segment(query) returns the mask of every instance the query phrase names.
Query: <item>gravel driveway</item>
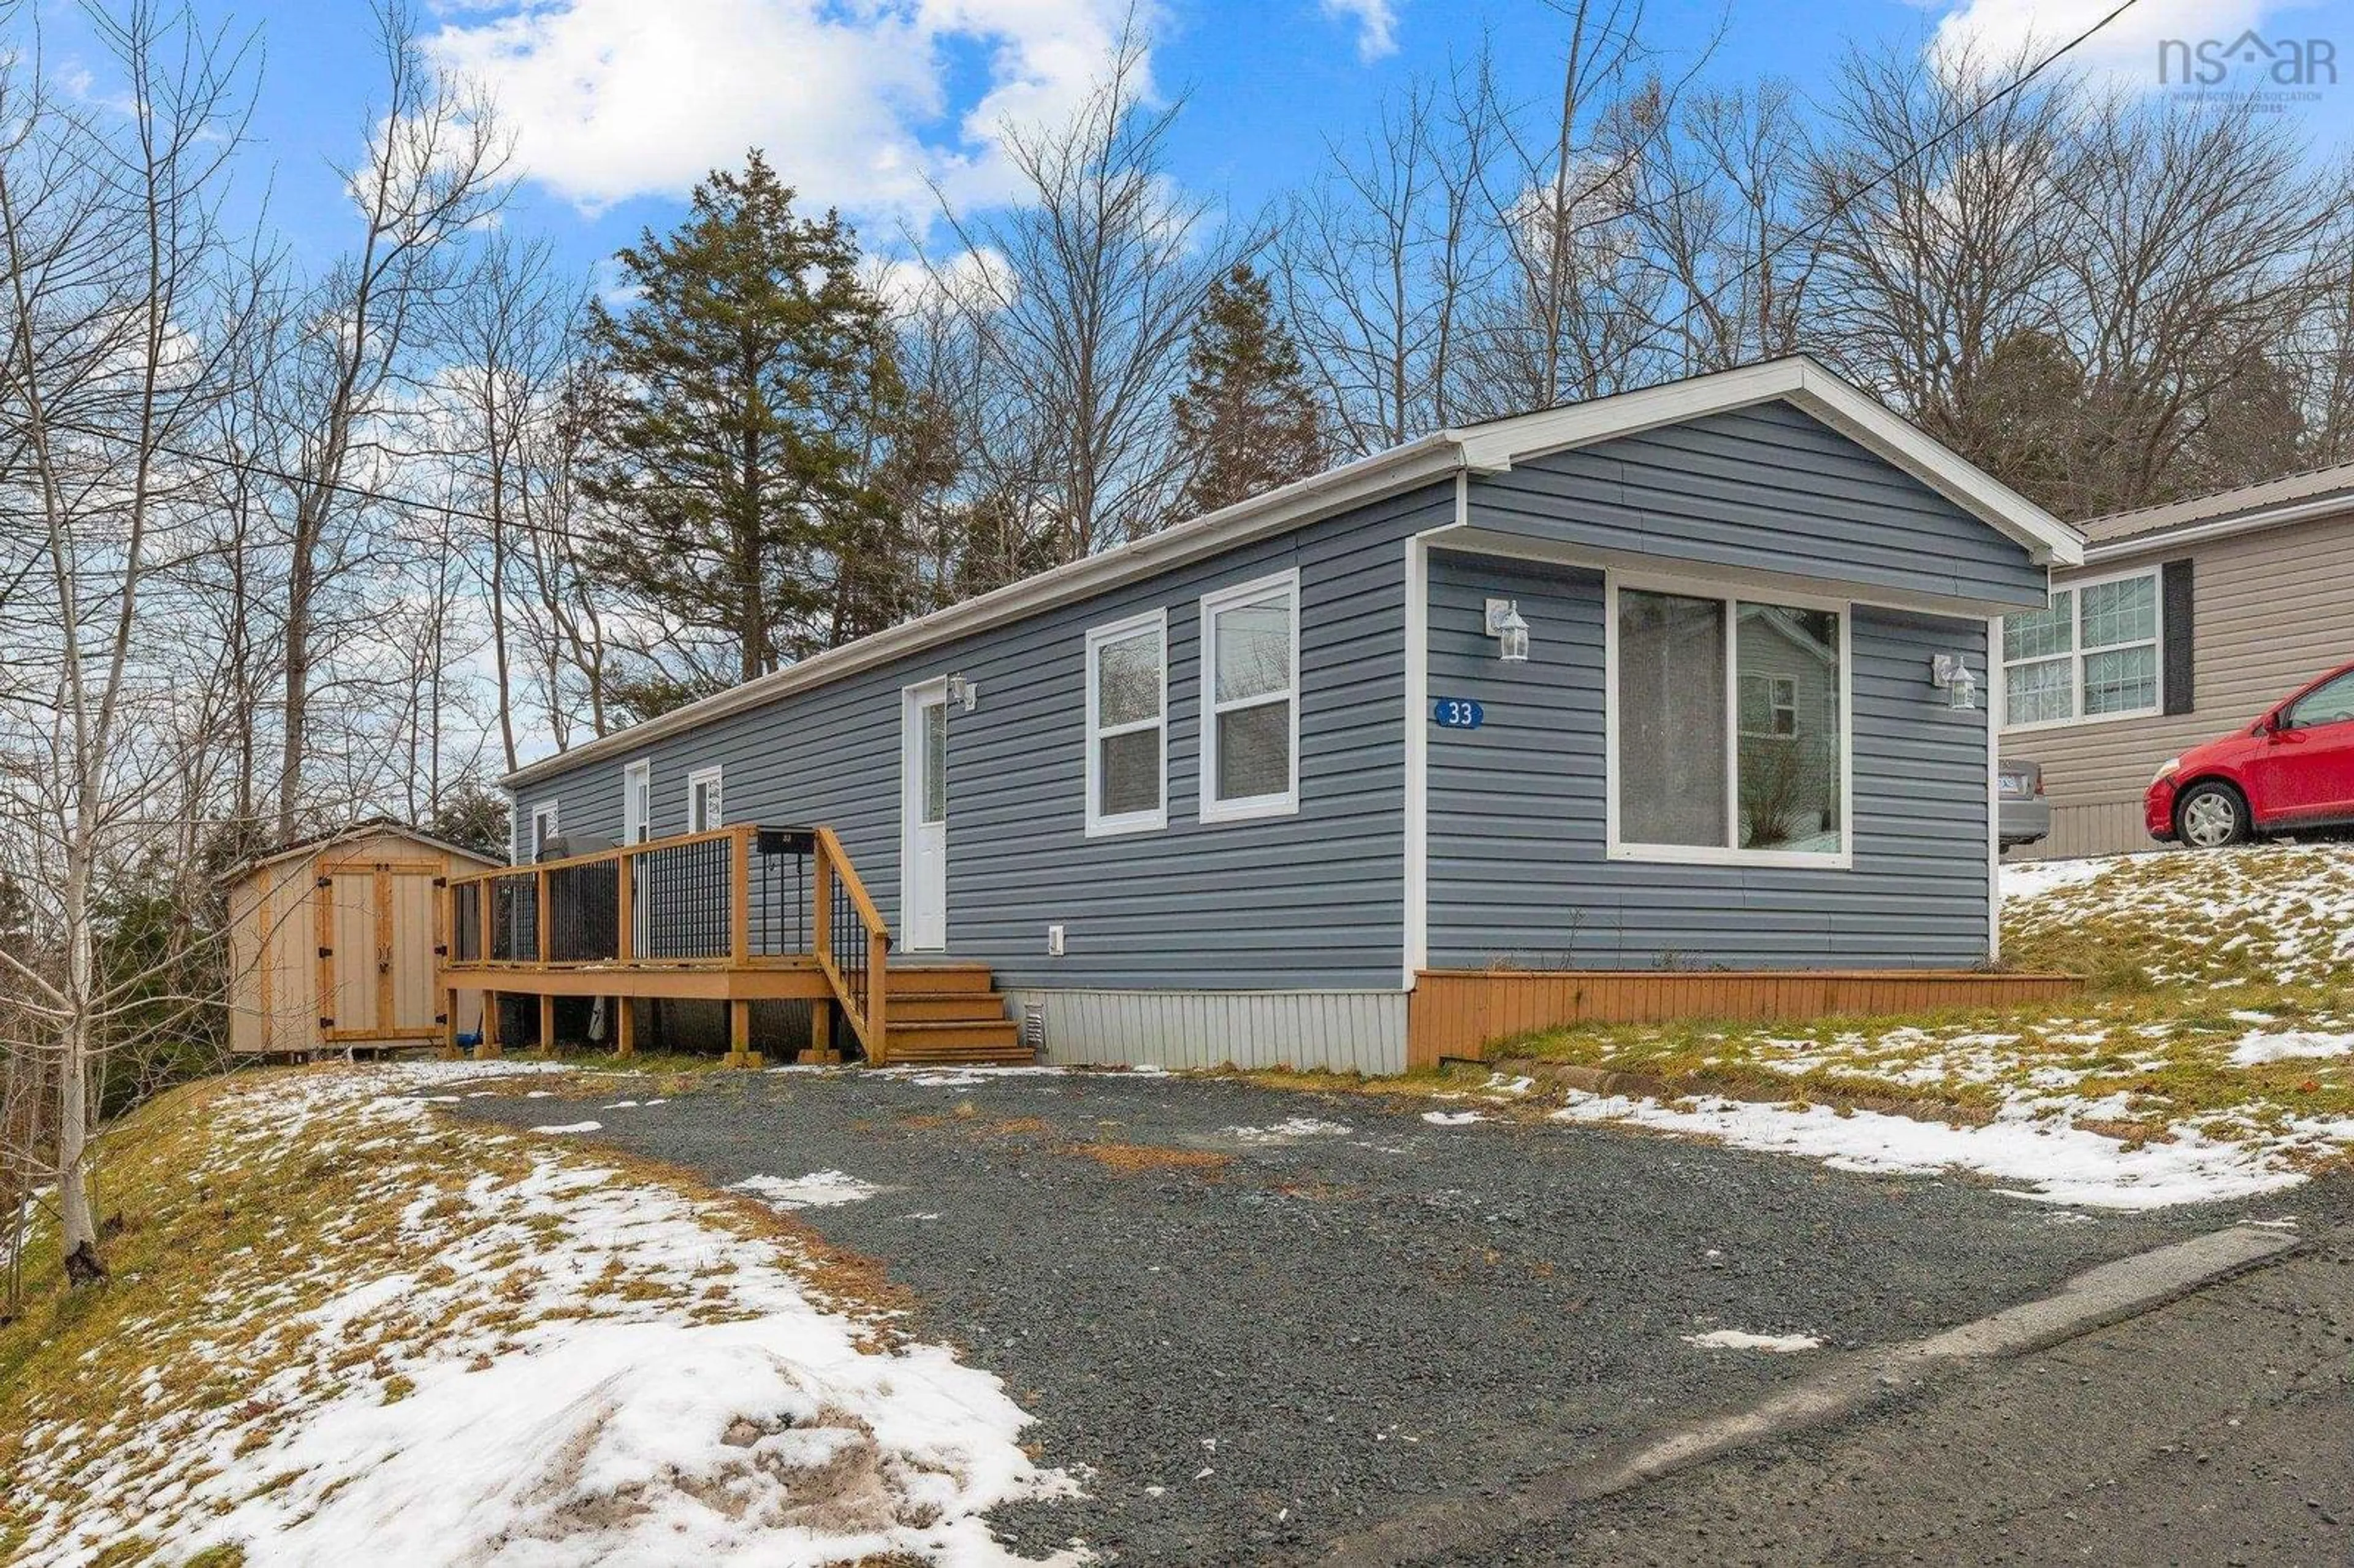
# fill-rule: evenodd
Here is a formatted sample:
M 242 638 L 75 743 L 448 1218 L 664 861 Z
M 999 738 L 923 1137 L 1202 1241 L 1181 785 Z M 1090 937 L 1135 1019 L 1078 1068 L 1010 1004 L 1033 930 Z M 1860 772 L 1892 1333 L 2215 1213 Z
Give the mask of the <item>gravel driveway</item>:
M 468 1098 L 457 1114 L 526 1125 L 601 1121 L 596 1139 L 699 1171 L 720 1183 L 837 1171 L 881 1189 L 871 1197 L 805 1209 L 800 1215 L 835 1244 L 881 1259 L 922 1301 L 917 1332 L 959 1343 L 1034 1414 L 1041 1457 L 1083 1477 L 1084 1498 L 1006 1510 L 998 1521 L 1008 1542 L 1034 1552 L 1079 1540 L 1113 1563 L 1202 1563 L 1295 1559 L 1384 1516 L 1463 1489 L 1491 1490 L 1756 1395 L 1802 1370 L 1809 1355 L 1691 1344 L 1712 1331 L 1818 1337 L 1828 1351 L 1906 1340 L 2042 1293 L 2082 1267 L 2226 1222 L 2215 1208 L 2135 1217 L 2058 1210 L 1956 1181 L 1845 1174 L 1808 1161 L 1596 1128 L 1492 1118 L 1442 1125 L 1443 1102 L 1278 1091 L 1239 1082 L 1112 1073 L 899 1074 L 786 1072 L 720 1078 L 659 1106 L 605 1108 L 626 1089 L 584 1098 Z

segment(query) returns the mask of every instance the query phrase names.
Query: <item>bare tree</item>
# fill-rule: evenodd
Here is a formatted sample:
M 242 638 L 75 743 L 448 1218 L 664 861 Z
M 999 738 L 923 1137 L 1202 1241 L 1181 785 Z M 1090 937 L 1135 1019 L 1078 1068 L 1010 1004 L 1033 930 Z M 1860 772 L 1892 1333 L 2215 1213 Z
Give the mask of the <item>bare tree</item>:
M 1490 99 L 1458 72 L 1447 85 L 1416 81 L 1384 104 L 1360 144 L 1328 143 L 1326 170 L 1305 192 L 1291 198 L 1278 230 L 1277 261 L 1291 325 L 1332 412 L 1336 435 L 1347 451 L 1361 456 L 1443 427 L 1455 416 L 1467 305 L 1493 270 L 1492 258 L 1481 244 L 1481 183 L 1494 139 Z
M 1007 411 L 1056 534 L 1056 557 L 1066 560 L 1154 531 L 1170 520 L 1176 466 L 1169 426 L 1170 398 L 1182 383 L 1186 336 L 1212 281 L 1252 246 L 1210 228 L 1210 203 L 1182 193 L 1167 174 L 1167 144 L 1181 105 L 1148 106 L 1143 40 L 1132 31 L 1122 38 L 1103 79 L 1067 123 L 1045 128 L 1009 123 L 1001 132 L 1007 155 L 1023 185 L 1019 201 L 976 218 L 948 209 L 948 223 L 972 263 L 963 279 L 935 269 L 952 297 L 967 301 L 992 376 L 1015 406 Z
M 9 880 L 32 896 L 28 938 L 0 944 L 0 966 L 16 980 L 37 1075 L 55 1096 L 53 1157 L 65 1273 L 78 1285 L 103 1276 L 91 1186 L 94 1094 L 107 1052 L 122 1046 L 137 1009 L 175 1016 L 198 999 L 160 988 L 175 955 L 130 969 L 101 962 L 102 910 L 110 878 L 147 859 L 174 809 L 186 734 L 173 693 L 171 620 L 152 611 L 147 596 L 185 547 L 190 508 L 203 497 L 176 452 L 202 424 L 249 310 L 219 217 L 228 165 L 242 138 L 248 90 L 241 48 L 186 15 L 139 5 L 90 17 L 122 80 L 119 102 L 64 104 L 48 93 L 37 48 L 0 61 L 0 248 L 8 275 L 0 308 L 0 404 L 20 459 L 6 478 L 43 591 L 10 604 L 11 673 L 0 697 L 0 819 L 13 852 Z
M 390 0 L 376 13 L 387 94 L 362 163 L 344 174 L 363 225 L 359 242 L 306 302 L 280 396 L 291 449 L 280 461 L 292 472 L 282 667 L 281 751 L 276 795 L 278 832 L 292 837 L 301 810 L 323 597 L 352 562 L 334 550 L 331 531 L 348 504 L 353 478 L 375 478 L 381 421 L 417 384 L 419 358 L 449 293 L 465 275 L 460 241 L 504 201 L 509 145 L 494 125 L 490 105 L 429 65 L 414 41 L 415 15 L 402 0 Z

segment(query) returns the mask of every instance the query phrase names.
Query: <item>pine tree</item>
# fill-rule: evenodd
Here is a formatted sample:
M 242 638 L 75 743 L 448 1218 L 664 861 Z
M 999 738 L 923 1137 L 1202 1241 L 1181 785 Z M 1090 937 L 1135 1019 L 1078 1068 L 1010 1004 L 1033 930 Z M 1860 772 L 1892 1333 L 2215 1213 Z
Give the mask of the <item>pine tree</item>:
M 795 215 L 792 193 L 755 149 L 741 174 L 717 170 L 693 192 L 691 215 L 666 238 L 649 232 L 616 257 L 631 302 L 618 313 L 592 301 L 585 334 L 603 373 L 581 490 L 599 510 L 588 564 L 690 641 L 718 642 L 741 652 L 736 669 L 705 668 L 678 683 L 680 699 L 732 678 L 750 679 L 868 629 L 862 617 L 843 614 L 847 561 L 869 561 L 893 514 L 883 480 L 904 398 L 878 301 L 859 280 L 856 235 L 833 211 L 816 220 Z
M 1189 347 L 1187 387 L 1172 400 L 1184 482 L 1180 514 L 1199 515 L 1316 472 L 1325 465 L 1327 446 L 1322 414 L 1310 389 L 1299 352 L 1276 318 L 1270 289 L 1246 264 L 1238 263 L 1209 289 Z

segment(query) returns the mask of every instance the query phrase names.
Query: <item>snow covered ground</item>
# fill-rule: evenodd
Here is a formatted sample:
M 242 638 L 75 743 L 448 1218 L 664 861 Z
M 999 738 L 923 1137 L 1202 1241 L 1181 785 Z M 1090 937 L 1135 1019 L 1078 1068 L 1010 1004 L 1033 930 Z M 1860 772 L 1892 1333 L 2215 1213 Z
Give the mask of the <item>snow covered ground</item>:
M 1832 1020 L 1813 1027 L 1659 1030 L 1609 1037 L 1574 1060 L 1637 1073 L 1787 1076 L 1793 1097 L 1780 1104 L 1702 1095 L 1670 1100 L 1573 1094 L 1554 1116 L 1571 1122 L 1613 1122 L 1814 1158 L 1844 1169 L 1978 1173 L 2021 1198 L 2073 1206 L 2136 1209 L 2261 1195 L 2297 1185 L 2319 1164 L 2354 1158 L 2354 845 L 2270 844 L 2220 853 L 2139 856 L 2003 867 L 2005 940 L 2084 942 L 2131 967 L 2129 980 L 2044 1013 L 1872 1025 Z M 1830 1106 L 1840 1088 L 1978 1107 L 1944 1121 Z
M 1066 1492 L 1069 1480 L 1034 1467 L 1019 1444 L 1027 1417 L 997 1382 L 940 1346 L 898 1340 L 885 1313 L 821 1285 L 825 1261 L 676 1190 L 600 1164 L 561 1136 L 521 1139 L 451 1123 L 412 1092 L 533 1065 L 438 1064 L 255 1075 L 223 1092 L 189 1181 L 203 1192 L 259 1171 L 314 1182 L 320 1203 L 342 1206 L 321 1245 L 243 1249 L 208 1279 L 179 1337 L 158 1333 L 133 1397 L 40 1414 L 9 1495 L 31 1526 L 17 1560 L 76 1566 L 139 1538 L 165 1561 L 234 1546 L 249 1564 L 735 1563 L 797 1566 L 877 1560 L 977 1564 L 1015 1562 L 992 1542 L 981 1514 L 1001 1501 Z M 797 1187 L 849 1196 L 822 1171 Z

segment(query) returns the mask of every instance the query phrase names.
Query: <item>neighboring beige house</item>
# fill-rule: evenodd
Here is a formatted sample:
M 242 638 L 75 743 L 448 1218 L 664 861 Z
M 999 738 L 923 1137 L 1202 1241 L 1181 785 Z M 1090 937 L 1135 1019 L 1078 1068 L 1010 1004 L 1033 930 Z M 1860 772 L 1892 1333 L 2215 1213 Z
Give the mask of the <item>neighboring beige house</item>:
M 2250 723 L 2309 680 L 2354 659 L 2354 464 L 2345 464 L 2178 503 L 2101 517 L 2078 524 L 2089 541 L 2084 567 L 2054 570 L 2052 609 L 2004 620 L 2001 754 L 2041 763 L 2053 820 L 2050 838 L 2012 853 L 2018 858 L 2071 856 L 2157 848 L 2142 823 L 2143 794 L 2159 763 L 2184 748 Z

